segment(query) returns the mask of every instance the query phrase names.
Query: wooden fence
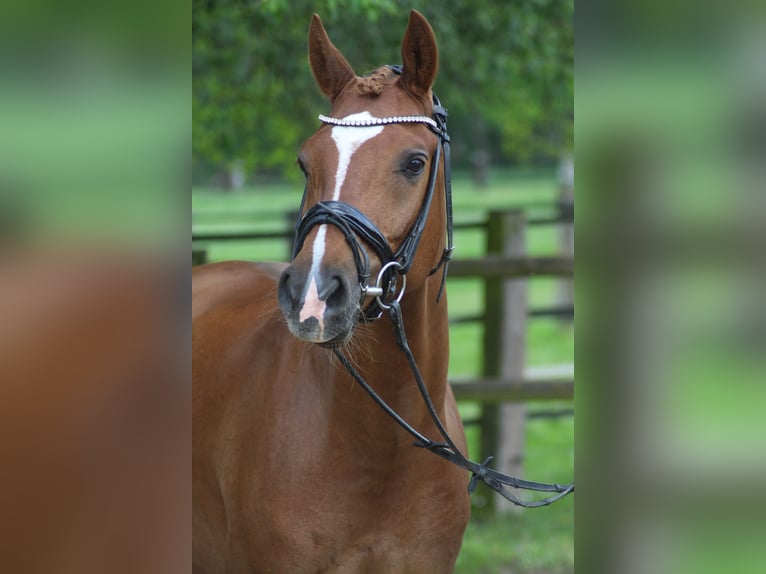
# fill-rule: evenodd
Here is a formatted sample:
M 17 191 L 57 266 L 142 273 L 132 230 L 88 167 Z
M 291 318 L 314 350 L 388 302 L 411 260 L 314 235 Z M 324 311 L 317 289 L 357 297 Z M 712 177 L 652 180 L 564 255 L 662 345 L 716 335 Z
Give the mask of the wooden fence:
M 527 255 L 526 234 L 529 225 L 571 225 L 574 214 L 567 203 L 560 205 L 558 216 L 526 220 L 524 210 L 491 212 L 484 221 L 470 221 L 457 224 L 456 229 L 482 228 L 486 230 L 486 255 L 480 258 L 457 259 L 450 264 L 449 273 L 450 278 L 479 278 L 484 281 L 485 309 L 480 316 L 456 318 L 455 323 L 478 321 L 484 324 L 483 365 L 481 377 L 456 377 L 450 380 L 456 398 L 461 401 L 475 401 L 481 404 L 481 416 L 474 423 L 480 426 L 480 458 L 495 454 L 494 468 L 514 476 L 523 476 L 523 461 L 525 429 L 527 415 L 525 403 L 532 401 L 571 401 L 574 397 L 574 370 L 571 364 L 558 369 L 528 369 L 526 360 L 528 319 L 543 315 L 573 316 L 573 305 L 569 303 L 560 308 L 531 310 L 527 294 L 529 277 L 546 277 L 573 278 L 574 254 L 543 257 L 531 257 Z M 288 224 L 286 230 L 270 232 L 218 233 L 200 233 L 193 236 L 193 265 L 208 261 L 206 244 L 210 242 L 239 240 L 284 239 L 289 253 L 293 236 L 292 225 Z M 497 505 L 496 509 L 507 509 L 511 505 Z M 294 221 L 295 214 L 291 214 L 287 220 Z
M 453 277 L 480 277 L 484 279 L 485 291 L 483 358 L 483 378 L 450 382 L 458 400 L 473 400 L 481 403 L 480 458 L 495 455 L 494 468 L 513 476 L 524 476 L 523 466 L 526 419 L 526 402 L 534 400 L 571 400 L 574 396 L 573 368 L 571 376 L 531 379 L 527 366 L 528 278 L 534 276 L 573 277 L 573 256 L 541 257 L 527 257 L 526 238 L 527 222 L 523 211 L 490 212 L 487 223 L 487 255 L 479 259 L 456 261 L 449 271 Z M 497 498 L 488 510 L 508 510 L 510 506 L 501 504 Z

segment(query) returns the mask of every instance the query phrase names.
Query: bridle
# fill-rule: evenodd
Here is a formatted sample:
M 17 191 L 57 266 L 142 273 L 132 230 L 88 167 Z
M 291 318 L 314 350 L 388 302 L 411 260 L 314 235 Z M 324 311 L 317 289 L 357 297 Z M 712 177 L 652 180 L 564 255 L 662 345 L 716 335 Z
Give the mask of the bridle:
M 432 201 L 440 161 L 443 155 L 447 243 L 439 262 L 431 271 L 430 276 L 442 268 L 442 277 L 437 302 L 443 293 L 449 262 L 454 251 L 450 162 L 450 139 L 446 129 L 447 111 L 433 94 L 433 116 L 395 116 L 357 120 L 341 119 L 320 115 L 318 119 L 325 124 L 347 127 L 364 127 L 414 123 L 425 124 L 440 138 L 431 164 L 426 192 L 418 214 L 406 237 L 394 252 L 380 229 L 363 213 L 349 204 L 339 201 L 322 201 L 314 205 L 298 220 L 292 258 L 300 251 L 310 230 L 316 225 L 331 224 L 340 229 L 351 249 L 357 269 L 361 293 L 360 307 L 366 297 L 373 296 L 374 300 L 360 315 L 362 323 L 379 319 L 385 310 L 391 319 L 398 346 L 406 356 L 417 385 L 431 417 L 445 442 L 436 442 L 424 436 L 392 409 L 363 378 L 338 348 L 334 347 L 333 352 L 353 378 L 398 425 L 416 439 L 414 445 L 425 449 L 472 473 L 467 492 L 472 494 L 480 480 L 514 504 L 525 507 L 536 507 L 548 505 L 574 491 L 574 483 L 566 485 L 539 483 L 508 476 L 488 467 L 494 457 L 488 457 L 481 463 L 477 463 L 464 456 L 451 439 L 434 406 L 408 344 L 399 303 L 406 289 L 406 274 L 410 269 L 424 229 Z M 556 493 L 548 498 L 531 502 L 521 500 L 509 492 L 506 487 Z M 370 258 L 360 238 L 376 252 L 382 264 L 374 284 L 370 284 Z M 307 188 L 302 199 L 300 213 L 304 210 Z M 395 73 L 401 74 L 401 66 L 390 66 Z M 396 287 L 400 276 L 402 286 Z
M 406 284 L 406 274 L 410 269 L 427 221 L 434 193 L 440 161 L 443 155 L 447 227 L 447 245 L 438 264 L 430 271 L 431 276 L 442 268 L 442 280 L 437 300 L 439 300 L 444 287 L 448 266 L 453 250 L 452 204 L 449 136 L 446 129 L 447 111 L 433 94 L 433 116 L 395 116 L 357 120 L 342 119 L 319 115 L 319 119 L 324 124 L 347 127 L 366 127 L 396 124 L 424 124 L 440 138 L 431 162 L 426 192 L 417 216 L 405 238 L 396 250 L 392 250 L 381 230 L 363 213 L 354 207 L 342 201 L 323 201 L 317 203 L 298 219 L 292 257 L 296 256 L 302 247 L 309 232 L 316 225 L 331 224 L 340 229 L 351 249 L 357 270 L 361 290 L 360 307 L 367 297 L 374 297 L 373 301 L 360 315 L 360 321 L 369 322 L 378 319 L 391 302 L 402 298 Z M 360 238 L 375 251 L 381 263 L 381 269 L 374 284 L 370 284 L 370 258 Z M 306 188 L 302 198 L 300 212 L 303 213 L 307 192 Z M 401 66 L 390 66 L 395 73 L 401 74 Z M 401 287 L 397 289 L 397 277 L 402 277 Z

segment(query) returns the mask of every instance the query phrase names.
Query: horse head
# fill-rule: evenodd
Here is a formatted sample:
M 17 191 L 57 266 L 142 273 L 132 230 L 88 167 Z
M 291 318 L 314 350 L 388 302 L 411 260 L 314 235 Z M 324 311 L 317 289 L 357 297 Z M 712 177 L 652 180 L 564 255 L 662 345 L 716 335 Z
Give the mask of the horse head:
M 330 40 L 319 17 L 314 14 L 309 31 L 309 61 L 318 86 L 331 102 L 331 116 L 319 116 L 324 125 L 302 145 L 297 161 L 306 178 L 306 188 L 292 263 L 279 278 L 278 301 L 291 332 L 301 340 L 331 346 L 348 342 L 357 323 L 376 316 L 368 311 L 379 295 L 394 296 L 402 288 L 400 275 L 407 273 L 408 294 L 423 288 L 431 270 L 438 265 L 444 245 L 444 203 L 439 203 L 429 210 L 434 185 L 439 189 L 444 176 L 439 167 L 439 130 L 431 118 L 434 111 L 431 87 L 437 71 L 438 58 L 436 42 L 431 27 L 422 15 L 412 10 L 401 47 L 402 65 L 381 67 L 365 77 L 357 77 L 348 62 Z M 380 286 L 372 288 L 382 267 L 392 261 Z

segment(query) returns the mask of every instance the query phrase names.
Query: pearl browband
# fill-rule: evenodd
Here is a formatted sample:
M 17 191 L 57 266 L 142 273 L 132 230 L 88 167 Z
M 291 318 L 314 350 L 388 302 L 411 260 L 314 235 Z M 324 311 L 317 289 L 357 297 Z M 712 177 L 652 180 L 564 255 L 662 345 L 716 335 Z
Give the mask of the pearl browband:
M 430 117 L 414 115 L 415 116 L 393 116 L 381 118 L 374 118 L 350 120 L 331 117 L 320 114 L 318 118 L 322 123 L 346 127 L 360 127 L 377 126 L 402 123 L 423 123 L 428 125 L 438 134 L 442 133 L 436 121 Z

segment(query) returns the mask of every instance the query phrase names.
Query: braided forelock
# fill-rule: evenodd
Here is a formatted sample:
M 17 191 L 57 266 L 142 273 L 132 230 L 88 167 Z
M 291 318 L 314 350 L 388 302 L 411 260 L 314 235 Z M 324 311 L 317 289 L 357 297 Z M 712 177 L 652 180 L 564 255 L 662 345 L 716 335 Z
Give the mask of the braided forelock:
M 369 74 L 363 77 L 357 78 L 357 89 L 359 94 L 365 96 L 379 96 L 382 92 L 385 86 L 392 83 L 396 80 L 396 76 L 389 66 L 384 66 L 375 70 Z

